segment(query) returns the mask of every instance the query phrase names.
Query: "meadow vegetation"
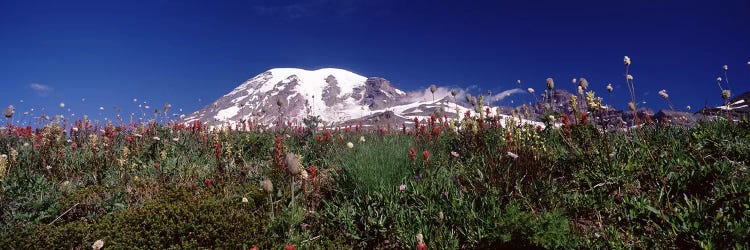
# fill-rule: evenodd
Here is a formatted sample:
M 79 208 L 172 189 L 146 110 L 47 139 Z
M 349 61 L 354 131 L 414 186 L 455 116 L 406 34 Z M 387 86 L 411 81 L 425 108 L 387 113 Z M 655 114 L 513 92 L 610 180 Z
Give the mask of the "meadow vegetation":
M 106 247 L 185 248 L 274 248 L 291 244 L 303 248 L 417 248 L 417 235 L 422 235 L 422 244 L 434 248 L 527 247 L 550 248 L 747 248 L 750 241 L 750 180 L 746 163 L 750 158 L 750 123 L 717 119 L 690 128 L 659 123 L 624 131 L 603 133 L 593 124 L 567 123 L 558 128 L 516 124 L 509 119 L 503 124 L 493 117 L 470 117 L 458 122 L 438 118 L 406 130 L 367 129 L 357 126 L 338 129 L 309 130 L 303 127 L 264 131 L 246 126 L 237 130 L 210 130 L 199 123 L 137 126 L 90 125 L 86 120 L 66 129 L 53 123 L 35 132 L 28 128 L 10 126 L 0 138 L 2 189 L 2 228 L 0 245 L 16 249 L 87 247 L 100 238 Z

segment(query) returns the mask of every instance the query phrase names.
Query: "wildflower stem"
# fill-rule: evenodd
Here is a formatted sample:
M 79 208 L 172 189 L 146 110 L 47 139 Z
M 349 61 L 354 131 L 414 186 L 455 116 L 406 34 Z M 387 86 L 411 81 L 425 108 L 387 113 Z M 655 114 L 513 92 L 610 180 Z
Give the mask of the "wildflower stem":
M 274 218 L 274 214 L 275 214 L 273 206 L 273 200 L 272 193 L 269 192 L 268 197 L 269 195 L 269 206 L 271 214 L 271 220 L 275 219 Z

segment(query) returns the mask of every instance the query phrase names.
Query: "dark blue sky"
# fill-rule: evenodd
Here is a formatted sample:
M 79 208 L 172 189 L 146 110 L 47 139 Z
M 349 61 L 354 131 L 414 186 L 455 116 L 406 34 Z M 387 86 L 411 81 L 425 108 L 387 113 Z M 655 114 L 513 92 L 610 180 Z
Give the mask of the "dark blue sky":
M 677 109 L 690 105 L 696 110 L 707 102 L 712 105 L 721 103 L 716 77 L 722 75 L 722 65 L 729 65 L 729 80 L 735 95 L 750 89 L 750 0 L 690 1 L 560 1 L 361 1 L 357 0 L 259 1 L 0 1 L 0 106 L 15 105 L 19 112 L 46 107 L 48 114 L 65 113 L 58 105 L 61 101 L 76 114 L 86 113 L 96 115 L 101 105 L 111 115 L 113 105 L 119 105 L 128 113 L 134 111 L 133 97 L 159 109 L 166 101 L 188 113 L 228 92 L 243 81 L 270 68 L 293 67 L 312 69 L 331 67 L 347 69 L 365 76 L 380 76 L 388 79 L 401 89 L 414 90 L 432 84 L 469 87 L 476 93 L 491 89 L 495 93 L 515 87 L 516 79 L 522 79 L 522 88 L 532 87 L 541 92 L 547 77 L 554 77 L 558 88 L 574 90 L 571 78 L 586 77 L 594 91 L 603 94 L 605 101 L 623 109 L 629 97 L 625 85 L 623 56 L 628 55 L 634 60 L 631 67 L 638 99 L 657 109 L 667 107 L 655 92 L 666 88 Z M 605 94 L 606 83 L 613 83 L 616 89 L 612 96 Z M 529 101 L 529 96 L 517 95 L 513 98 Z

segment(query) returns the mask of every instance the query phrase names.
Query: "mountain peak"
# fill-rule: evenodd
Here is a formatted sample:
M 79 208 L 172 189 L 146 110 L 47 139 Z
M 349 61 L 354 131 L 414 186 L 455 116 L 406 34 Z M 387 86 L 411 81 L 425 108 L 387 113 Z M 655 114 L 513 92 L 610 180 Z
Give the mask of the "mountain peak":
M 272 68 L 246 81 L 230 92 L 208 105 L 184 118 L 186 122 L 196 121 L 209 122 L 217 126 L 231 125 L 247 120 L 252 120 L 256 123 L 272 125 L 279 121 L 300 122 L 307 116 L 319 116 L 323 120 L 333 124 L 344 124 L 363 119 L 373 119 L 383 123 L 396 125 L 402 122 L 409 123 L 415 118 L 422 120 L 428 118 L 434 113 L 443 113 L 450 117 L 457 117 L 471 109 L 446 99 L 442 101 L 427 101 L 423 96 L 427 94 L 420 91 L 407 93 L 394 87 L 388 80 L 380 77 L 366 77 L 343 69 L 329 68 L 310 70 L 295 68 Z

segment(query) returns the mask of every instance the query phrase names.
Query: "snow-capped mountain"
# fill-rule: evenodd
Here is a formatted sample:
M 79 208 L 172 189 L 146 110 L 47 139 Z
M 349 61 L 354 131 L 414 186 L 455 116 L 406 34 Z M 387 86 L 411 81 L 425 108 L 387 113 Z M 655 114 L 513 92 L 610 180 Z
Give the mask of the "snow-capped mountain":
M 198 121 L 207 122 L 214 126 L 230 125 L 243 120 L 250 120 L 270 125 L 279 120 L 296 122 L 300 122 L 309 115 L 317 116 L 332 124 L 346 124 L 354 121 L 365 120 L 370 124 L 386 122 L 396 125 L 405 122 L 409 123 L 415 118 L 424 119 L 439 110 L 449 117 L 460 116 L 471 107 L 449 95 L 433 100 L 428 91 L 407 92 L 394 88 L 388 80 L 378 77 L 365 77 L 352 72 L 340 69 L 326 68 L 312 71 L 294 68 L 275 68 L 262 73 L 246 81 L 227 94 L 183 119 L 185 122 Z

